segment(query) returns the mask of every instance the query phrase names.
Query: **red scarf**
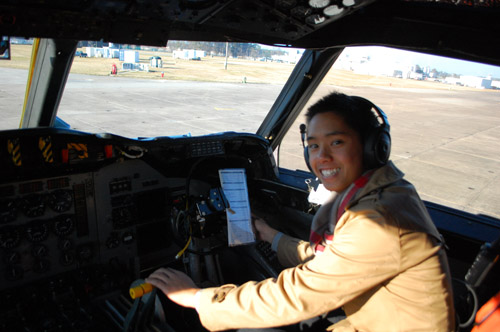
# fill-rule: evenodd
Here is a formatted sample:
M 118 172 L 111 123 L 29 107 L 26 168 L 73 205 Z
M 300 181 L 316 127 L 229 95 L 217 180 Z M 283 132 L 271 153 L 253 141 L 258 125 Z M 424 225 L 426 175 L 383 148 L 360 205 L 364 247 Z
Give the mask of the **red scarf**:
M 310 237 L 310 243 L 316 255 L 322 253 L 328 244 L 330 244 L 333 240 L 335 225 L 345 211 L 347 205 L 359 190 L 367 184 L 374 171 L 369 171 L 356 180 L 345 190 L 340 194 L 334 194 L 329 204 L 325 207 L 331 214 L 320 213 L 321 209 L 319 210 L 312 223 Z M 335 220 L 333 213 L 336 212 Z M 332 206 L 329 210 L 327 206 Z

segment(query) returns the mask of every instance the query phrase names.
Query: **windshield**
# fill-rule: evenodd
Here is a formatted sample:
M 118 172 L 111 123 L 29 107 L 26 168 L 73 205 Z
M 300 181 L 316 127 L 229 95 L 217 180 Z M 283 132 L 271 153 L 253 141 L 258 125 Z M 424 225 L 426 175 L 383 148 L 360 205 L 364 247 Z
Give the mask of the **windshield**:
M 73 129 L 93 133 L 110 133 L 131 138 L 182 135 L 196 136 L 228 131 L 255 133 L 274 102 L 301 54 L 301 50 L 268 47 L 256 44 L 207 43 L 172 41 L 164 48 L 84 42 L 79 43 L 58 112 L 58 117 Z M 12 39 L 12 60 L 0 62 L 3 77 L 13 77 L 14 80 L 3 80 L 7 94 L 16 100 L 10 100 L 8 121 L 2 122 L 2 129 L 18 128 L 22 106 L 32 44 L 28 41 Z
M 500 150 L 500 116 L 498 112 L 500 101 L 500 68 L 480 64 L 380 47 L 346 48 L 316 91 L 285 137 L 279 149 L 279 164 L 282 168 L 308 170 L 303 159 L 299 125 L 305 123 L 304 112 L 313 103 L 332 91 L 361 96 L 371 100 L 387 114 L 391 129 L 392 146 L 390 159 L 405 173 L 405 177 L 414 184 L 424 200 L 480 215 L 500 218 L 500 194 L 498 190 L 500 183 L 500 158 L 498 154 Z
M 165 48 L 154 49 L 126 46 L 120 48 L 89 46 L 78 46 L 59 110 L 60 125 L 91 133 L 110 133 L 127 137 L 196 136 L 228 131 L 255 133 L 270 109 L 303 50 L 272 49 L 254 44 L 253 51 L 247 48 L 245 57 L 239 44 L 227 44 L 229 57 L 225 57 L 226 44 L 219 42 L 218 49 L 195 51 L 212 43 L 177 43 Z M 380 47 L 346 48 L 303 110 L 329 92 L 336 91 L 368 98 L 385 111 L 391 125 L 392 147 L 391 159 L 416 186 L 423 199 L 473 213 L 500 218 L 499 194 L 497 189 L 500 184 L 499 133 L 500 118 L 497 111 L 500 100 L 500 68 L 451 59 Z M 0 129 L 14 129 L 19 127 L 31 51 L 30 43 L 19 44 L 14 38 L 12 45 L 12 61 L 0 61 L 2 78 L 0 91 L 2 120 Z M 308 170 L 302 156 L 299 126 L 305 119 L 300 115 L 285 137 L 276 155 L 281 168 Z

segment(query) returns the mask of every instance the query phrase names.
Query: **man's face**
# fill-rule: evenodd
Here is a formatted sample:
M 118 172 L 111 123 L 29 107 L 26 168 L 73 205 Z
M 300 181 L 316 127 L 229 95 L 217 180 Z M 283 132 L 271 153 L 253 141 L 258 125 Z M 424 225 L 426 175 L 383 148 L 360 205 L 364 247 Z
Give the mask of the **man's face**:
M 309 154 L 309 162 L 315 174 L 329 191 L 341 192 L 362 175 L 363 171 L 363 164 L 362 160 L 363 150 L 361 140 L 358 134 L 344 122 L 342 118 L 332 112 L 318 113 L 313 117 L 309 123 L 307 134 L 307 138 Z

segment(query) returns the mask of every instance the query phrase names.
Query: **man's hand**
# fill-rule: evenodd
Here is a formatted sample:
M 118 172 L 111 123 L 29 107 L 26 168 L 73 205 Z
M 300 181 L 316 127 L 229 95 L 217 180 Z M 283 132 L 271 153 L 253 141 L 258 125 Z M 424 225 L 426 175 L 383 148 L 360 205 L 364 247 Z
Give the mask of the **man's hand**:
M 169 299 L 178 304 L 185 307 L 196 308 L 195 297 L 196 293 L 200 290 L 195 284 L 192 279 L 182 272 L 169 268 L 160 268 L 154 272 L 144 280 L 148 283 L 160 289 Z
M 257 239 L 263 241 L 267 242 L 271 244 L 274 238 L 274 237 L 278 232 L 278 231 L 266 224 L 264 220 L 255 216 L 252 217 L 252 218 L 255 231 Z

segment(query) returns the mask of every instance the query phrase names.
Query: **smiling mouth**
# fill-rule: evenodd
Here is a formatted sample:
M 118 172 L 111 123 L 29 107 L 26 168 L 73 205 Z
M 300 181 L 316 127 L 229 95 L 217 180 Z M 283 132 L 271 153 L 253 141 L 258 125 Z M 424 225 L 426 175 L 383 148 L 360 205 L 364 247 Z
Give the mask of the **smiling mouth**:
M 326 178 L 326 177 L 330 177 L 335 175 L 340 172 L 340 168 L 337 168 L 333 169 L 324 169 L 320 170 L 321 175 Z

